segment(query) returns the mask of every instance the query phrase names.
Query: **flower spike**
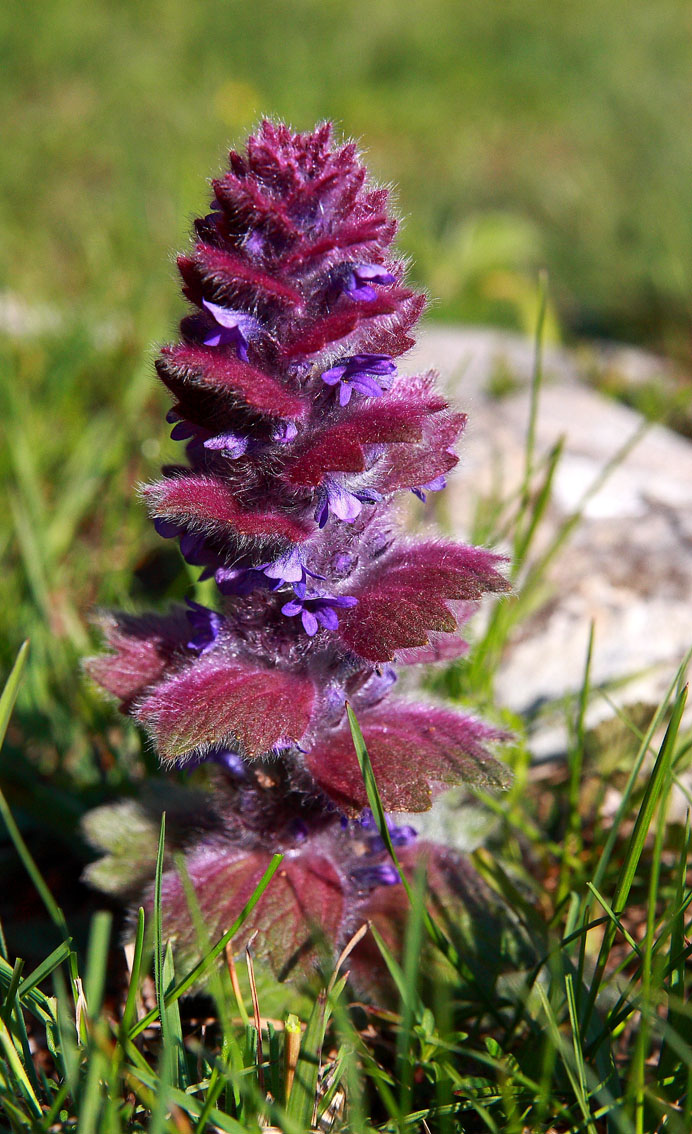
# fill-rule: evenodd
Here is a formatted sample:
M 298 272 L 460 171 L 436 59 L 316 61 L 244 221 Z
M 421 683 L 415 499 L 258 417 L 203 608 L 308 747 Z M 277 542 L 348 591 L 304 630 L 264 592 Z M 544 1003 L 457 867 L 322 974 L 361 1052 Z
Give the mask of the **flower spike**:
M 408 872 L 426 855 L 434 894 L 471 915 L 494 904 L 466 863 L 449 851 L 418 843 L 413 827 L 395 824 L 394 813 L 426 810 L 437 793 L 459 783 L 502 788 L 508 777 L 490 750 L 505 734 L 453 709 L 391 697 L 396 665 L 458 657 L 466 647 L 460 630 L 483 594 L 507 591 L 502 562 L 492 551 L 404 534 L 396 515 L 398 494 L 412 492 L 422 500 L 445 487 L 465 420 L 437 390 L 435 373 L 408 376 L 399 365 L 425 301 L 407 285 L 403 263 L 391 251 L 397 224 L 387 209 L 387 192 L 371 184 L 353 144 L 335 144 L 329 123 L 304 134 L 266 120 L 216 181 L 211 210 L 195 224 L 195 245 L 177 261 L 189 307 L 176 342 L 162 349 L 155 368 L 174 401 L 167 419 L 188 457 L 142 491 L 156 528 L 217 586 L 215 609 L 191 600 L 164 616 L 105 616 L 101 623 L 111 652 L 89 662 L 90 673 L 148 732 L 164 764 L 194 769 L 206 763 L 216 785 L 201 822 L 198 792 L 176 810 L 175 845 L 180 848 L 212 934 L 232 923 L 277 849 L 288 853 L 283 868 L 243 931 L 258 929 L 268 963 L 279 977 L 315 963 L 317 928 L 338 953 L 359 920 L 373 919 L 386 939 L 395 941 L 405 920 L 404 889 L 373 822 L 345 714 L 349 703 L 358 716 L 396 845 Z M 163 914 L 181 950 L 192 949 L 195 937 L 174 867 L 162 879 Z M 354 954 L 354 980 L 370 996 L 386 986 L 381 964 L 365 946 Z M 130 867 L 126 892 L 151 905 L 152 893 L 127 889 L 141 872 Z M 89 837 L 108 852 L 109 845 L 91 824 Z

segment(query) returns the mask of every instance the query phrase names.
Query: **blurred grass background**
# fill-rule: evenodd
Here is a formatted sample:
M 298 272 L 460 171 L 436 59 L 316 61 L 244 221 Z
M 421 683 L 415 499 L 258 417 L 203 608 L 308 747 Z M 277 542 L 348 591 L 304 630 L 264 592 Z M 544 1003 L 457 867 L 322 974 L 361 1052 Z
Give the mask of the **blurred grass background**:
M 77 833 L 83 811 L 106 800 L 137 794 L 143 777 L 157 774 L 155 758 L 128 723 L 81 678 L 80 659 L 94 647 L 87 618 L 95 606 L 150 607 L 186 593 L 192 580 L 175 549 L 154 535 L 135 492 L 171 452 L 163 417 L 168 400 L 153 379 L 155 347 L 172 335 L 184 307 L 171 255 L 187 241 L 191 219 L 207 208 L 207 181 L 263 115 L 280 116 L 302 131 L 327 116 L 360 141 L 374 175 L 393 184 L 404 225 L 399 244 L 412 259 L 412 277 L 434 297 L 428 318 L 534 330 L 540 267 L 550 271 L 550 321 L 567 341 L 596 336 L 644 345 L 691 367 L 692 7 L 683 0 L 581 0 L 580 4 L 532 0 L 251 0 L 5 0 L 0 6 L 0 444 L 2 599 L 0 603 L 0 688 L 24 637 L 31 637 L 30 659 L 0 761 L 0 777 L 13 814 L 83 950 L 91 911 L 106 902 L 77 883 L 89 853 Z M 571 943 L 565 973 L 581 948 L 572 929 L 600 912 L 584 888 L 592 877 L 616 905 L 631 854 L 618 844 L 605 874 L 619 820 L 603 809 L 604 796 L 636 766 L 630 741 L 586 755 L 582 714 L 588 697 L 588 672 L 566 764 L 549 784 L 527 785 L 531 758 L 517 720 L 516 785 L 497 805 L 491 859 L 540 910 L 538 923 Z M 664 1026 L 679 1046 L 681 1083 L 689 1080 L 689 1019 L 684 1024 L 684 865 L 690 833 L 671 826 L 663 844 L 663 822 L 633 891 L 630 929 L 644 941 L 644 1014 L 627 1089 L 637 1100 L 656 1073 L 673 1100 L 678 1087 L 665 1044 L 655 1073 L 647 1035 Z M 4 832 L 0 840 L 4 930 L 11 950 L 35 964 L 61 939 L 26 880 L 16 850 Z M 501 1096 L 541 1049 L 546 1070 L 553 1049 L 523 1039 L 516 1053 L 497 1063 Z M 664 1022 L 658 988 L 670 936 L 670 961 L 683 969 Z M 492 701 L 492 623 L 484 646 L 475 653 L 479 695 Z M 601 998 L 625 1050 L 629 1038 L 613 981 Z M 671 915 L 653 945 L 660 861 Z M 561 1009 L 563 970 L 554 965 L 548 998 Z M 97 1088 L 103 1065 L 88 1050 L 89 1082 Z M 632 977 L 632 1004 L 639 1003 L 638 968 Z
M 206 179 L 224 166 L 227 143 L 240 144 L 261 115 L 282 116 L 299 130 L 332 116 L 343 133 L 360 139 L 374 175 L 396 185 L 403 226 L 400 245 L 413 260 L 413 277 L 435 297 L 429 317 L 533 329 L 539 267 L 548 266 L 557 321 L 565 338 L 593 335 L 642 343 L 689 363 L 692 238 L 689 183 L 692 164 L 692 8 L 679 0 L 584 0 L 578 5 L 533 2 L 348 0 L 6 0 L 0 8 L 0 117 L 4 128 L 0 172 L 0 401 L 3 589 L 0 611 L 0 668 L 7 673 L 22 638 L 32 637 L 31 660 L 1 766 L 20 823 L 68 843 L 82 808 L 126 789 L 140 767 L 139 744 L 131 729 L 82 682 L 78 661 L 89 648 L 88 613 L 95 605 L 143 605 L 182 593 L 190 581 L 176 552 L 155 537 L 134 494 L 136 483 L 155 474 L 166 449 L 165 396 L 154 384 L 151 362 L 156 345 L 172 334 L 183 308 L 171 254 L 185 244 L 191 219 L 207 207 Z
M 205 203 L 204 179 L 224 163 L 226 141 L 240 142 L 261 114 L 278 115 L 302 130 L 326 116 L 363 142 L 375 175 L 395 183 L 406 222 L 402 246 L 415 257 L 415 274 L 437 299 L 436 316 L 515 323 L 522 276 L 547 263 L 565 328 L 688 350 L 690 318 L 692 118 L 692 8 L 680 0 L 584 0 L 578 4 L 428 0 L 424 5 L 391 0 L 119 0 L 5 0 L 0 17 L 3 58 L 0 92 L 4 141 L 0 180 L 4 287 L 26 299 L 95 310 L 121 325 L 144 320 L 154 338 L 180 307 L 170 282 L 169 252 L 185 239 L 189 220 Z

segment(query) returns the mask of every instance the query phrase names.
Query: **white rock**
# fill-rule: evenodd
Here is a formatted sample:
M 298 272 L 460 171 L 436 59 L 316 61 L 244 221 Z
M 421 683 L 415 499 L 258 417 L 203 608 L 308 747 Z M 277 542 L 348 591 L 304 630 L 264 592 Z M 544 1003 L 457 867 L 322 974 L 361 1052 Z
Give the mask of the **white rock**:
M 557 471 L 551 503 L 537 540 L 537 553 L 546 548 L 561 526 L 580 505 L 616 455 L 635 437 L 637 442 L 586 503 L 579 523 L 546 574 L 550 590 L 539 607 L 516 629 L 500 667 L 496 685 L 497 701 L 523 714 L 578 692 L 582 680 L 590 622 L 595 624 L 592 684 L 618 686 L 616 700 L 624 704 L 642 700 L 655 707 L 692 642 L 692 443 L 660 426 L 646 426 L 639 414 L 598 394 L 581 381 L 579 354 L 553 347 L 546 352 L 536 431 L 536 461 L 543 459 L 559 439 L 564 437 L 564 451 Z M 504 498 L 519 490 L 523 473 L 533 347 L 529 340 L 491 330 L 429 327 L 406 362 L 406 370 L 437 368 L 456 402 L 470 415 L 459 471 L 451 480 L 444 508 L 456 536 L 468 538 L 477 494 L 496 492 L 498 476 Z M 565 752 L 566 732 L 559 714 L 536 725 L 531 745 L 538 760 Z M 488 392 L 499 369 L 516 380 L 518 389 L 499 399 Z M 613 712 L 604 699 L 594 698 L 589 717 L 591 723 Z M 656 373 L 657 360 L 645 354 L 636 372 Z

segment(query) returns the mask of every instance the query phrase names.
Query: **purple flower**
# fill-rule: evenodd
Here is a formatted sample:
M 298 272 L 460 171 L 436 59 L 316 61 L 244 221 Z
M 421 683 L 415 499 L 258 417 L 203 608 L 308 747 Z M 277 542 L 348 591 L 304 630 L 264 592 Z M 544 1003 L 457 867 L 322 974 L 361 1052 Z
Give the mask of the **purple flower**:
M 201 656 L 213 647 L 217 640 L 224 619 L 219 614 L 188 598 L 186 602 L 189 608 L 186 616 L 195 634 L 186 644 L 187 648 L 193 650 Z
M 385 666 L 380 669 L 376 669 L 358 689 L 354 694 L 354 707 L 357 706 L 358 710 L 362 708 L 376 705 L 388 694 L 398 679 L 396 671 L 390 666 Z
M 394 847 L 405 847 L 411 845 L 418 837 L 415 829 L 410 826 L 404 826 L 398 827 L 388 822 L 389 833 L 391 841 Z M 371 836 L 368 840 L 368 853 L 375 854 L 384 852 L 386 848 L 384 842 L 379 834 Z
M 186 441 L 191 440 L 196 446 L 206 431 L 181 418 L 175 410 L 171 409 L 166 415 L 166 421 L 173 425 L 170 436 L 173 441 Z
M 347 491 L 344 487 L 331 477 L 325 477 L 323 483 L 317 491 L 317 505 L 314 516 L 321 529 L 325 526 L 330 514 L 343 521 L 351 523 L 357 518 L 362 509 L 362 503 L 356 494 Z
M 188 440 L 197 436 L 197 430 L 189 423 L 185 421 L 179 420 L 174 425 L 170 435 L 172 440 Z
M 232 460 L 236 460 L 247 452 L 250 445 L 250 437 L 228 432 L 213 436 L 204 441 L 204 448 L 214 451 L 221 451 L 224 456 Z
M 392 861 L 379 864 L 358 866 L 353 870 L 352 875 L 357 886 L 364 889 L 374 888 L 378 886 L 389 886 L 398 884 L 401 880 L 398 871 Z
M 376 292 L 372 285 L 387 285 L 395 282 L 395 276 L 379 265 L 361 264 L 351 264 L 348 269 L 348 273 L 344 281 L 343 290 L 354 299 L 368 301 L 376 300 Z
M 264 567 L 264 573 L 269 579 L 276 580 L 282 583 L 298 583 L 304 581 L 305 570 L 300 550 L 296 548 L 292 548 L 282 556 Z
M 274 590 L 285 584 L 306 584 L 307 576 L 324 580 L 324 576 L 310 570 L 305 566 L 303 554 L 298 547 L 291 549 L 276 560 L 263 566 L 264 575 L 269 579 L 277 581 Z
M 183 529 L 177 524 L 171 521 L 158 517 L 153 520 L 154 528 L 159 535 L 165 539 L 177 538 L 182 535 Z
M 219 557 L 207 544 L 203 536 L 186 531 L 184 527 L 172 521 L 158 517 L 153 520 L 154 527 L 158 534 L 166 539 L 179 538 L 180 542 L 180 551 L 186 561 L 191 565 L 205 567 L 200 579 L 209 578 L 219 564 Z
M 203 340 L 204 344 L 209 346 L 228 345 L 235 347 L 239 358 L 243 361 L 248 362 L 247 346 L 250 338 L 258 332 L 260 328 L 258 322 L 254 317 L 243 311 L 231 308 L 227 308 L 203 299 L 202 304 L 212 317 L 217 325 L 216 329 L 209 333 Z
M 339 575 L 346 575 L 352 570 L 354 563 L 354 557 L 350 554 L 346 552 L 340 552 L 335 555 L 332 561 L 331 565 L 333 572 Z
M 337 519 L 350 523 L 354 521 L 361 512 L 363 503 L 375 504 L 382 501 L 382 495 L 374 489 L 363 489 L 353 492 L 346 489 L 331 476 L 327 476 L 317 491 L 317 504 L 314 517 L 321 529 L 325 526 L 330 514 L 334 515 Z
M 180 538 L 180 550 L 184 559 L 192 566 L 202 566 L 204 570 L 200 578 L 209 578 L 218 566 L 219 558 L 208 546 L 203 536 L 192 532 L 182 531 Z
M 294 440 L 298 434 L 297 426 L 292 422 L 281 422 L 272 434 L 272 440 L 276 443 L 284 445 L 288 444 Z
M 266 577 L 261 569 L 241 566 L 235 567 L 220 567 L 216 569 L 214 576 L 216 584 L 222 594 L 242 596 L 248 595 L 260 587 L 266 586 Z
M 385 821 L 393 846 L 407 846 L 417 838 L 417 832 L 412 826 L 398 826 L 395 820 L 388 813 L 385 817 Z M 357 827 L 377 835 L 378 827 L 371 809 L 366 808 L 357 821 Z
M 258 257 L 264 254 L 266 243 L 265 239 L 259 231 L 255 230 L 247 238 L 244 245 L 246 251 L 252 255 Z
M 355 824 L 355 835 L 360 830 L 367 832 L 367 855 L 373 855 L 381 854 L 386 849 L 384 841 L 381 837 L 374 817 L 370 809 L 366 809 Z M 418 834 L 414 827 L 408 825 L 398 826 L 391 816 L 385 815 L 385 821 L 392 844 L 396 847 L 407 847 L 417 840 Z
M 185 765 L 186 771 L 192 771 L 206 763 L 215 763 L 232 775 L 239 778 L 245 778 L 247 771 L 247 767 L 241 756 L 232 750 L 223 747 L 213 749 L 202 755 L 198 755 Z
M 301 843 L 305 841 L 310 833 L 307 825 L 302 819 L 294 819 L 291 824 L 290 829 L 290 833 L 297 843 Z
M 426 493 L 441 491 L 446 487 L 446 479 L 442 474 L 429 482 L 421 486 L 410 489 L 422 502 L 426 503 Z
M 338 628 L 338 618 L 335 607 L 350 608 L 356 605 L 358 600 L 351 596 L 331 596 L 323 592 L 314 592 L 308 595 L 304 584 L 298 583 L 294 589 L 296 597 L 292 599 L 281 608 L 281 612 L 288 617 L 295 617 L 300 615 L 303 626 L 307 634 L 311 637 L 317 633 L 320 625 L 329 630 L 334 630 Z
M 380 397 L 390 384 L 390 376 L 396 374 L 396 364 L 389 355 L 373 354 L 358 354 L 341 360 L 334 366 L 323 372 L 321 378 L 328 385 L 333 386 L 340 384 L 339 401 L 342 406 L 347 405 L 350 401 L 353 390 L 370 397 Z
M 270 970 L 289 976 L 296 961 L 314 967 L 309 942 L 321 928 L 338 955 L 354 925 L 375 919 L 388 940 L 406 920 L 406 894 L 367 805 L 345 707 L 353 705 L 375 765 L 383 806 L 401 815 L 429 805 L 436 790 L 459 783 L 500 786 L 504 775 L 487 746 L 504 735 L 457 711 L 390 697 L 397 665 L 457 656 L 463 644 L 457 631 L 482 593 L 507 589 L 492 552 L 400 531 L 395 494 L 439 491 L 457 459 L 453 447 L 465 421 L 436 390 L 431 373 L 397 377 L 396 359 L 409 349 L 423 299 L 407 286 L 391 247 L 396 225 L 350 144 L 333 148 L 329 125 L 295 136 L 283 125 L 266 122 L 214 185 L 214 204 L 196 226 L 194 246 L 178 259 L 185 292 L 196 308 L 182 320 L 180 339 L 162 349 L 156 371 L 174 400 L 168 416 L 174 438 L 184 443 L 188 468 L 165 468 L 163 478 L 143 490 L 160 535 L 178 540 L 185 559 L 213 578 L 222 596 L 217 611 L 193 601 L 167 615 L 103 617 L 110 653 L 91 662 L 89 672 L 149 734 L 165 765 L 190 768 L 209 762 L 221 768 L 214 791 L 177 807 L 171 820 L 212 939 L 235 921 L 268 851 L 286 849 L 278 920 L 260 906 L 243 930 L 259 931 Z M 470 868 L 446 850 L 417 842 L 413 826 L 386 824 L 408 875 L 425 859 L 437 902 L 456 917 Z M 161 899 L 183 962 L 196 940 L 176 870 L 165 868 Z M 364 946 L 349 961 L 367 995 L 379 996 L 375 954 Z M 472 884 L 469 907 L 482 905 Z

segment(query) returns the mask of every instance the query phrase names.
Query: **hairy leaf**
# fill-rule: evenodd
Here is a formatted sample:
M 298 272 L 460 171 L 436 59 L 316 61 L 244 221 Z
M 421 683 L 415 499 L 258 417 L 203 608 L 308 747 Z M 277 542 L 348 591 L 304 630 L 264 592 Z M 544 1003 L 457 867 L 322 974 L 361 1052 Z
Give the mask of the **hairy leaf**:
M 498 788 L 508 786 L 508 771 L 488 752 L 487 743 L 504 739 L 505 734 L 478 720 L 441 707 L 413 704 L 389 699 L 359 714 L 359 721 L 384 807 L 391 811 L 415 812 L 429 810 L 435 792 L 460 784 Z M 318 783 L 335 803 L 353 815 L 369 804 L 348 725 L 344 724 L 338 729 L 322 734 L 306 758 L 308 768 Z
M 219 478 L 211 475 L 186 472 L 180 475 L 172 476 L 145 486 L 143 492 L 152 516 L 185 526 L 194 531 L 225 536 L 265 540 L 288 540 L 294 543 L 302 542 L 310 534 L 310 525 L 285 513 L 271 508 L 253 510 L 239 507 L 230 486 Z
M 330 952 L 339 936 L 344 910 L 342 880 L 333 863 L 316 849 L 308 847 L 304 853 L 286 856 L 261 901 L 233 942 L 234 951 L 241 949 L 254 933 L 253 953 L 267 959 L 276 976 L 281 979 L 311 970 L 319 953 Z M 232 924 L 253 892 L 271 860 L 271 851 L 245 851 L 224 843 L 201 848 L 187 857 L 186 865 L 210 938 L 215 940 Z M 175 871 L 165 872 L 162 882 L 162 903 L 166 912 L 165 935 L 174 935 L 178 950 L 194 951 L 196 939 L 180 879 Z
M 292 392 L 276 378 L 255 366 L 236 357 L 232 351 L 181 342 L 175 346 L 164 348 L 157 363 L 157 370 L 161 379 L 172 392 L 179 397 L 189 386 L 203 393 L 209 391 L 226 395 L 240 400 L 253 410 L 273 416 L 300 419 L 307 413 L 309 406 L 300 396 Z
M 366 467 L 364 446 L 419 441 L 423 434 L 423 422 L 443 401 L 406 401 L 384 398 L 380 401 L 371 401 L 350 412 L 346 417 L 311 435 L 297 450 L 284 475 L 289 484 L 314 487 L 320 483 L 326 472 L 358 472 Z
M 192 257 L 182 256 L 178 258 L 178 267 L 186 284 L 196 291 L 200 282 L 211 283 L 216 290 L 225 290 L 231 293 L 248 290 L 260 296 L 269 296 L 298 308 L 302 307 L 303 300 L 300 292 L 276 275 L 263 270 L 247 259 L 206 243 L 198 243 Z
M 338 634 L 342 641 L 358 655 L 372 662 L 392 661 L 397 651 L 428 645 L 431 631 L 454 632 L 459 622 L 448 606 L 447 600 L 475 600 L 485 592 L 507 591 L 509 584 L 497 569 L 499 557 L 484 549 L 438 542 L 428 542 L 401 547 L 376 563 L 360 585 L 350 586 L 350 591 L 358 600 L 358 605 L 340 615 Z
M 315 694 L 313 683 L 306 677 L 275 668 L 265 669 L 237 659 L 228 659 L 213 653 L 191 662 L 156 685 L 136 708 L 134 716 L 151 731 L 160 754 L 165 761 L 184 760 L 215 745 L 239 748 L 245 756 L 256 758 L 280 746 L 286 747 L 300 740 L 309 725 Z
M 113 653 L 91 658 L 84 665 L 90 676 L 106 690 L 121 701 L 121 709 L 128 712 L 133 702 L 149 686 L 159 679 L 180 648 L 190 636 L 190 626 L 184 611 L 180 609 L 165 616 L 151 614 L 140 616 L 125 614 L 108 614 L 100 616 L 97 623 Z

